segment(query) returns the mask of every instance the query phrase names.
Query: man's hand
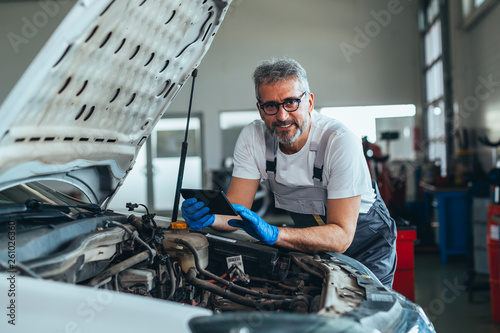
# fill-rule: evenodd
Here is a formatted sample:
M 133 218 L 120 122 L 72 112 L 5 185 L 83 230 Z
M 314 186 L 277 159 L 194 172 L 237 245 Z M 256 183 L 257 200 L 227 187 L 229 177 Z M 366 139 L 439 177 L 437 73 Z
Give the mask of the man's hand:
M 195 198 L 190 198 L 184 201 L 183 201 L 181 209 L 182 215 L 185 220 L 190 227 L 195 230 L 199 230 L 209 226 L 213 224 L 215 220 L 215 216 L 213 214 L 209 214 L 209 207 L 206 207 L 202 201 L 199 201 Z
M 246 232 L 253 237 L 257 239 L 265 242 L 270 245 L 272 245 L 277 241 L 278 237 L 279 231 L 277 227 L 269 224 L 263 220 L 254 212 L 240 205 L 232 204 L 238 214 L 241 216 L 242 220 L 238 220 L 234 219 L 227 221 L 230 226 L 241 228 Z

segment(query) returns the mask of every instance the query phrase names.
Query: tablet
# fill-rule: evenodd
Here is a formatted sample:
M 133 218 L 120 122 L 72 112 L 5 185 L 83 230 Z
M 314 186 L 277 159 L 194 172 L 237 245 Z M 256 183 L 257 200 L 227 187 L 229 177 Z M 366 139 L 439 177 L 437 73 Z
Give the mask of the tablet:
M 229 215 L 236 216 L 238 215 L 229 201 L 223 191 L 217 190 L 190 189 L 180 189 L 180 192 L 184 199 L 195 198 L 199 200 L 204 202 L 206 206 L 210 208 L 209 214 Z

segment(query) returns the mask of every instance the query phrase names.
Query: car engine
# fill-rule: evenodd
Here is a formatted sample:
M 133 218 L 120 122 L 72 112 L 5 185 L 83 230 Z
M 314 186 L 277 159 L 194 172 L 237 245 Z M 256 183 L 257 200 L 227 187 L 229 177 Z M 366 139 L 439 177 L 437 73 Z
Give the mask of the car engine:
M 334 262 L 332 258 L 284 251 L 273 247 L 238 238 L 245 235 L 234 233 L 222 234 L 195 232 L 189 230 L 184 222 L 156 221 L 154 214 L 136 215 L 121 215 L 113 213 L 103 213 L 102 215 L 70 222 L 33 227 L 34 222 L 24 230 L 18 224 L 18 240 L 17 257 L 23 263 L 17 266 L 27 274 L 37 277 L 157 298 L 209 309 L 216 313 L 231 311 L 264 311 L 306 313 L 315 313 L 326 307 L 333 316 L 353 310 L 365 299 L 365 292 L 349 272 Z M 324 291 L 327 284 L 342 286 L 335 294 L 336 301 Z

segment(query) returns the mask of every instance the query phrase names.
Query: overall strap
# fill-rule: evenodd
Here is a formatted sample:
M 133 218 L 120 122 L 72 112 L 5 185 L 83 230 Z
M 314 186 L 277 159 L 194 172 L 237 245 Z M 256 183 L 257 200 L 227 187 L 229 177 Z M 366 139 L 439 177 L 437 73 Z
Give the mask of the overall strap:
M 323 176 L 324 162 L 327 146 L 328 148 L 328 143 L 331 136 L 335 131 L 332 125 L 331 127 L 327 128 L 320 138 L 319 142 L 311 142 L 311 150 L 316 152 L 313 171 L 313 175 L 312 177 L 316 186 L 321 186 L 322 184 Z
M 274 136 L 268 131 L 266 129 L 265 133 L 266 155 L 266 170 L 269 179 L 275 179 L 276 173 L 276 162 L 277 158 L 276 156 L 278 143 Z

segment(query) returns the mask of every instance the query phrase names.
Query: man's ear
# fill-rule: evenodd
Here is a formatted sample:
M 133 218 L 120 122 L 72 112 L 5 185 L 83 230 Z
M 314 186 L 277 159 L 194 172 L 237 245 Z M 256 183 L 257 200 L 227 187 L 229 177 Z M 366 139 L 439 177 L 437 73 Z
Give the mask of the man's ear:
M 308 113 L 311 113 L 314 108 L 314 95 L 313 93 L 309 93 L 308 96 Z

